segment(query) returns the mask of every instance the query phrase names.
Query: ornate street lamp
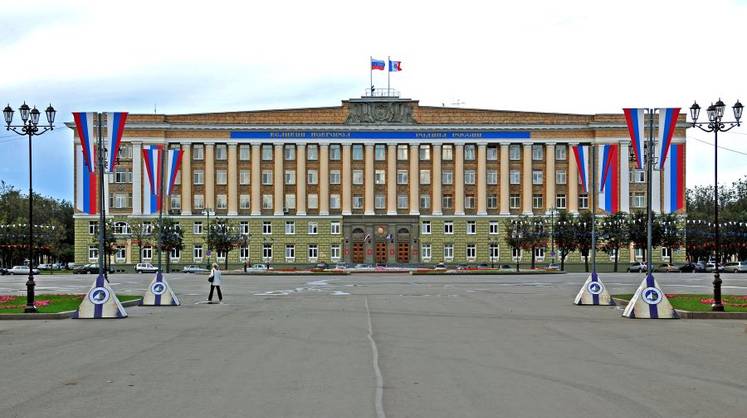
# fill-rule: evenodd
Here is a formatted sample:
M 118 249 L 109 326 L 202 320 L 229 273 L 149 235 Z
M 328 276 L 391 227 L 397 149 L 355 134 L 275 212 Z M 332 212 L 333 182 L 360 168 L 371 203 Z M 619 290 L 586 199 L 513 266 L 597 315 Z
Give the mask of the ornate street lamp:
M 34 258 L 33 241 L 33 214 L 32 151 L 32 137 L 43 134 L 54 129 L 54 121 L 56 113 L 55 109 L 51 105 L 45 110 L 48 125 L 39 127 L 40 111 L 34 106 L 32 110 L 25 102 L 19 108 L 22 124 L 18 125 L 13 125 L 13 119 L 14 111 L 8 104 L 3 111 L 3 115 L 7 130 L 23 136 L 28 136 L 29 160 L 29 218 L 28 222 L 29 232 L 29 273 L 26 285 L 27 289 L 27 302 L 24 312 L 31 313 L 37 312 L 34 302 L 34 292 L 35 284 L 33 276 L 33 262 Z
M 722 121 L 726 106 L 720 98 L 715 104 L 711 104 L 707 109 L 708 118 L 708 122 L 697 122 L 700 111 L 700 106 L 695 102 L 690 108 L 690 115 L 692 119 L 692 127 L 696 127 L 705 132 L 714 132 L 714 207 L 715 241 L 715 261 L 713 286 L 714 300 L 712 307 L 712 311 L 724 311 L 721 298 L 721 286 L 722 282 L 719 271 L 720 247 L 719 211 L 718 194 L 718 132 L 726 132 L 740 125 L 740 121 L 743 111 L 743 106 L 738 100 L 732 107 L 735 121 Z

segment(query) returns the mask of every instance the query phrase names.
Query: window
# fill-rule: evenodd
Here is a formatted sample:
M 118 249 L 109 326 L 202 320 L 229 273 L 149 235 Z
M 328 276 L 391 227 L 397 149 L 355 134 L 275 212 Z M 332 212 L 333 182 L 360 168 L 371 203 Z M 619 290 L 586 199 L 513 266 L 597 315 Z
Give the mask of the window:
M 330 194 L 329 199 L 329 205 L 330 209 L 339 209 L 340 207 L 340 195 L 338 194 Z
M 152 233 L 153 229 L 151 222 L 147 221 L 145 221 L 142 226 L 143 228 L 143 232 L 145 235 L 149 235 Z
M 543 261 L 545 256 L 545 248 L 535 248 L 534 250 L 534 254 L 536 261 Z
M 226 160 L 227 158 L 227 148 L 226 144 L 216 144 L 215 149 L 215 159 L 218 160 Z
M 494 146 L 488 146 L 487 149 L 487 160 L 490 161 L 494 161 L 498 159 L 498 147 Z
M 533 194 L 532 201 L 533 209 L 541 209 L 544 207 L 543 200 L 543 195 L 541 194 Z
M 408 196 L 403 194 L 397 196 L 397 208 L 400 209 L 406 209 L 409 207 Z
M 315 169 L 311 169 L 307 171 L 307 184 L 311 185 L 315 185 L 318 184 L 318 171 Z M 333 171 L 337 171 L 338 181 L 338 183 L 334 183 L 339 185 L 339 170 L 335 170 Z M 332 177 L 330 173 L 330 178 Z
M 264 221 L 263 223 L 262 230 L 262 234 L 265 235 L 271 235 L 272 233 L 272 223 L 269 221 Z
M 630 169 L 630 182 L 633 183 L 644 183 L 645 181 L 645 171 L 643 170 L 632 169 L 631 171 Z
M 316 262 L 318 258 L 318 245 L 316 244 L 309 244 L 308 247 L 308 261 L 311 262 Z
M 239 175 L 239 184 L 242 185 L 249 185 L 250 183 L 251 175 L 250 170 L 240 170 Z
M 249 260 L 249 250 L 248 246 L 244 245 L 242 245 L 241 247 L 240 245 L 240 250 L 239 257 L 240 261 L 246 261 L 248 258 Z
M 202 234 L 203 232 L 203 224 L 201 221 L 197 221 L 193 223 L 193 234 Z
M 466 224 L 466 233 L 472 235 L 477 234 L 476 221 L 467 221 Z
M 514 161 L 519 161 L 521 158 L 521 150 L 520 145 L 516 144 L 511 144 L 509 147 L 509 160 Z
M 475 145 L 471 144 L 468 144 L 464 145 L 464 160 L 466 161 L 470 161 L 475 160 Z
M 273 209 L 273 195 L 271 194 L 263 194 L 262 197 L 262 209 Z
M 125 261 L 126 257 L 126 248 L 123 246 L 117 246 L 115 251 L 115 255 L 116 261 L 121 262 Z
M 341 258 L 341 251 L 340 244 L 331 244 L 330 249 L 330 256 L 332 261 L 339 261 Z
M 217 195 L 216 196 L 216 209 L 226 209 L 227 207 L 227 195 L 223 194 L 219 194 Z
M 329 160 L 335 161 L 339 161 L 341 158 L 341 146 L 338 144 L 330 144 L 328 150 L 328 156 Z
M 197 262 L 201 262 L 203 257 L 203 248 L 201 244 L 196 244 L 193 249 L 193 261 Z
M 170 205 L 171 209 L 177 210 L 181 209 L 181 195 L 176 194 L 170 196 Z
M 452 261 L 454 252 L 453 251 L 453 244 L 451 243 L 447 243 L 445 244 L 444 245 L 444 260 L 447 261 Z
M 427 170 L 420 170 L 419 175 L 420 184 L 423 185 L 429 185 L 431 181 L 431 174 L 430 170 L 425 169 Z
M 382 144 L 377 144 L 375 145 L 374 156 L 376 161 L 382 161 L 386 160 L 386 145 Z
M 116 167 L 114 174 L 114 183 L 132 183 L 132 171 L 130 171 L 126 168 L 122 167 Z
M 630 195 L 630 206 L 634 208 L 643 208 L 646 206 L 645 197 L 645 193 L 643 192 L 631 192 Z
M 273 146 L 269 144 L 263 144 L 261 147 L 261 156 L 262 161 L 272 161 L 273 159 Z
M 147 260 L 151 260 L 152 258 L 152 253 L 153 251 L 151 246 L 146 246 L 142 248 L 142 259 Z
M 499 231 L 499 225 L 498 221 L 490 221 L 489 224 L 489 234 L 493 235 L 497 235 Z
M 487 197 L 487 208 L 490 209 L 497 209 L 498 205 L 497 195 L 495 194 L 489 194 Z
M 284 184 L 288 185 L 292 185 L 296 184 L 296 171 L 294 170 L 285 170 L 284 175 Z
M 509 175 L 510 184 L 512 185 L 516 185 L 520 184 L 520 178 L 521 178 L 519 170 L 510 170 Z
M 242 209 L 250 209 L 250 195 L 243 194 L 239 196 L 239 208 Z
M 97 246 L 89 246 L 88 251 L 88 256 L 89 260 L 93 260 L 98 259 L 98 250 Z
M 421 194 L 419 200 L 421 209 L 429 209 L 430 207 L 431 198 L 429 194 Z
M 318 223 L 316 222 L 309 222 L 308 225 L 308 234 L 311 235 L 317 235 L 318 233 Z
M 193 145 L 193 160 L 199 161 L 200 160 L 204 160 L 204 146 L 201 144 L 197 144 Z
M 355 185 L 362 185 L 364 182 L 364 175 L 363 170 L 353 170 L 352 173 L 352 183 Z
M 263 251 L 262 253 L 263 261 L 268 262 L 272 260 L 273 254 L 273 249 L 272 244 L 268 243 L 264 243 L 263 246 Z
M 498 174 L 497 170 L 488 170 L 486 174 L 486 183 L 489 185 L 497 185 L 498 183 Z
M 227 252 L 225 251 L 220 250 L 216 251 L 216 256 L 217 260 L 225 260 L 227 256 Z
M 566 160 L 567 158 L 567 145 L 563 144 L 557 144 L 555 148 L 555 159 L 558 160 Z
M 511 194 L 509 197 L 509 208 L 512 209 L 518 209 L 520 206 L 520 195 L 518 194 Z
M 474 209 L 475 207 L 475 198 L 474 194 L 466 194 L 464 198 L 464 205 L 465 209 Z
M 249 228 L 249 222 L 247 221 L 241 221 L 239 226 L 239 230 L 240 234 L 244 235 L 248 235 L 250 231 Z
M 521 260 L 523 251 L 519 248 L 512 247 L 512 260 L 515 261 L 519 261 Z
M 180 250 L 177 248 L 172 248 L 169 255 L 170 256 L 170 260 L 177 260 L 177 262 L 180 258 Z
M 317 194 L 311 193 L 313 194 L 308 194 L 307 201 L 307 205 L 308 209 L 318 209 L 318 194 Z
M 532 184 L 535 185 L 542 185 L 543 183 L 543 174 L 544 174 L 542 170 L 533 170 L 532 173 Z
M 427 243 L 423 243 L 421 248 L 421 252 L 422 260 L 425 261 L 430 261 L 431 259 L 431 244 Z
M 431 222 L 429 221 L 422 221 L 421 224 L 421 234 L 428 235 L 432 234 L 431 233 Z
M 251 149 L 250 145 L 239 145 L 239 160 L 242 161 L 249 161 L 251 156 Z
M 476 259 L 476 245 L 474 244 L 467 244 L 466 249 L 466 256 L 468 260 L 473 261 Z
M 397 184 L 402 185 L 408 184 L 408 171 L 406 170 L 398 170 L 397 173 Z
M 499 248 L 497 243 L 493 242 L 492 242 L 490 243 L 489 244 L 489 257 L 491 262 L 495 262 L 499 260 Z
M 449 185 L 453 184 L 453 172 L 450 170 L 442 170 L 442 184 L 445 185 Z
M 567 194 L 556 194 L 556 208 L 559 209 L 566 209 L 567 202 L 566 195 Z
M 262 178 L 262 184 L 265 185 L 272 185 L 273 183 L 273 171 L 271 170 L 262 170 L 261 176 Z
M 386 207 L 386 200 L 385 195 L 381 194 L 376 194 L 374 198 L 375 208 L 376 209 L 385 209 Z
M 579 194 L 578 203 L 579 208 L 582 209 L 588 209 L 589 205 L 589 201 L 588 194 Z
M 442 208 L 445 209 L 451 209 L 453 206 L 453 198 L 451 194 L 444 194 L 442 197 Z
M 364 200 L 363 196 L 359 195 L 353 195 L 352 198 L 352 208 L 355 209 L 362 209 L 364 205 Z
M 634 256 L 636 260 L 642 260 L 643 258 L 643 248 L 634 248 Z
M 453 146 L 451 145 L 442 145 L 442 160 L 446 161 L 450 161 L 453 160 Z
M 314 161 L 318 160 L 318 145 L 314 144 L 312 144 L 306 146 L 306 150 L 307 158 L 308 161 Z
M 203 209 L 204 207 L 204 196 L 201 194 L 194 194 L 193 197 L 193 205 L 194 209 Z
M 356 144 L 352 145 L 352 160 L 360 161 L 364 159 L 364 152 L 363 145 L 359 144 Z
M 475 170 L 465 170 L 464 173 L 464 184 L 469 185 L 474 185 L 475 183 Z
M 543 161 L 544 159 L 544 145 L 535 144 L 533 145 L 532 146 L 532 160 L 535 161 Z
M 196 185 L 200 185 L 204 184 L 204 174 L 203 170 L 194 170 L 193 173 L 193 184 Z
M 428 161 L 432 158 L 430 156 L 430 152 L 431 150 L 430 145 L 420 145 L 419 148 L 419 160 L 422 161 Z
M 296 146 L 291 144 L 288 144 L 284 146 L 284 160 L 288 161 L 292 161 L 296 159 Z
M 295 245 L 293 244 L 286 244 L 285 249 L 285 260 L 290 262 L 295 261 Z
M 561 170 L 556 170 L 555 176 L 556 184 L 567 184 L 567 173 L 565 169 L 559 169 Z
M 285 234 L 288 235 L 294 235 L 295 233 L 295 222 L 293 221 L 286 221 L 285 224 Z
M 341 177 L 340 170 L 330 170 L 329 175 L 329 183 L 332 184 L 341 184 Z
M 397 145 L 397 160 L 405 161 L 408 160 L 408 147 L 409 146 L 400 144 L 401 145 Z
M 330 223 L 330 234 L 337 235 L 339 235 L 341 232 L 341 226 L 340 222 L 336 221 L 334 221 Z
M 216 184 L 219 185 L 226 185 L 227 183 L 227 171 L 222 169 L 218 169 L 217 171 L 216 169 Z
M 375 184 L 380 185 L 381 185 L 385 184 L 385 170 L 375 170 Z
M 287 210 L 296 209 L 296 195 L 294 194 L 285 194 L 285 205 L 284 209 Z
M 131 194 L 125 193 L 113 193 L 111 198 L 112 202 L 112 207 L 115 209 L 129 208 L 131 206 L 130 202 Z M 174 197 L 180 198 L 180 195 L 172 195 L 172 203 Z M 179 209 L 179 207 L 172 207 L 174 209 Z
M 444 234 L 453 234 L 453 221 L 444 221 L 444 225 L 443 223 L 444 229 Z

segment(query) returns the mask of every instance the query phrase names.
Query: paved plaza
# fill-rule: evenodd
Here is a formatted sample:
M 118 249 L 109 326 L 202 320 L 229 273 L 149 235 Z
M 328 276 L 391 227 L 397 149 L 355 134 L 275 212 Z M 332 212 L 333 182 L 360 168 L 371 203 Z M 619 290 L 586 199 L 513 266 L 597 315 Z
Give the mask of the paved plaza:
M 620 318 L 621 310 L 613 307 L 580 307 L 570 304 L 586 275 L 580 274 L 510 276 L 411 276 L 403 274 L 359 274 L 348 276 L 225 276 L 224 304 L 205 305 L 208 284 L 204 275 L 169 274 L 168 279 L 185 304 L 180 307 L 128 307 L 129 319 L 117 320 L 0 321 L 0 417 L 409 417 L 747 417 L 747 376 L 745 320 L 631 320 Z M 712 277 L 707 274 L 660 274 L 656 277 L 666 292 L 709 292 Z M 38 292 L 84 293 L 95 276 L 39 276 Z M 151 276 L 112 275 L 112 287 L 121 294 L 143 293 Z M 618 272 L 601 276 L 613 293 L 632 293 L 643 276 Z M 747 293 L 746 275 L 724 275 L 724 293 Z M 0 294 L 14 293 L 23 288 L 25 277 L 0 277 Z

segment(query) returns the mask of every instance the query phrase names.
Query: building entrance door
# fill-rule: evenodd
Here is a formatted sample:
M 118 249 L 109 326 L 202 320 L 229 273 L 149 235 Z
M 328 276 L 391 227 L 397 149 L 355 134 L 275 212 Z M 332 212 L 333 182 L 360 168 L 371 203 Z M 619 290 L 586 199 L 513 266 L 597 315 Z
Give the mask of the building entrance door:
M 398 245 L 397 259 L 398 263 L 400 263 L 404 264 L 409 263 L 409 243 L 405 242 L 399 242 Z
M 363 263 L 364 261 L 364 243 L 362 242 L 356 242 L 352 244 L 352 252 L 351 259 L 353 263 Z
M 386 243 L 384 242 L 378 242 L 376 243 L 375 252 L 375 262 L 378 264 L 386 264 L 387 260 L 387 254 Z

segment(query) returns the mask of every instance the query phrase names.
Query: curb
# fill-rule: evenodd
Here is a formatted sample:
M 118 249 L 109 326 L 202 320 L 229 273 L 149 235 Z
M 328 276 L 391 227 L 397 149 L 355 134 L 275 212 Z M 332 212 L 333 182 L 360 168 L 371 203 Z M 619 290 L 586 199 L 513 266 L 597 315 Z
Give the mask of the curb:
M 738 320 L 743 319 L 747 319 L 747 312 L 698 312 L 675 309 L 675 312 L 679 315 L 680 319 L 733 319 Z M 627 300 L 616 298 L 612 298 L 622 309 L 630 302 Z M 745 327 L 745 332 L 747 332 L 747 324 Z
M 425 271 L 421 272 L 413 271 L 410 272 L 411 275 L 418 275 L 427 276 L 431 275 L 436 276 L 463 275 L 547 275 L 566 274 L 566 272 L 542 271 L 522 271 L 518 272 L 514 271 L 473 271 L 467 270 L 465 271 L 455 271 L 439 272 Z
M 277 272 L 249 272 L 245 273 L 241 272 L 237 272 L 227 273 L 228 272 L 221 273 L 225 276 L 341 276 L 350 275 L 350 272 L 297 272 L 279 271 Z
M 76 311 L 66 311 L 55 313 L 20 313 L 16 314 L 12 313 L 8 314 L 0 314 L 0 320 L 49 320 L 70 319 Z M 138 306 L 142 299 L 142 298 L 131 300 L 121 303 L 123 307 L 129 307 Z

